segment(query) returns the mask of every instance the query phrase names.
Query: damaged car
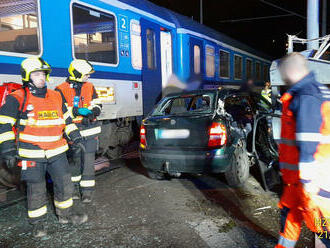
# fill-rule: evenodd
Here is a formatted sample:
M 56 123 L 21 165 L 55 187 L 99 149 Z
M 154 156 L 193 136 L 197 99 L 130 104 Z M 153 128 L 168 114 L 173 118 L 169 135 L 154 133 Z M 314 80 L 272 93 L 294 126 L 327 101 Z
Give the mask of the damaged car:
M 167 177 L 177 177 L 184 173 L 194 174 L 209 173 L 215 174 L 224 173 L 227 183 L 231 186 L 242 186 L 248 178 L 250 173 L 250 167 L 256 165 L 261 173 L 262 183 L 266 190 L 272 182 L 273 172 L 278 161 L 277 146 L 275 138 L 278 134 L 279 115 L 276 115 L 270 103 L 259 94 L 248 93 L 232 89 L 219 89 L 215 90 L 202 90 L 171 94 L 162 99 L 150 114 L 143 120 L 140 130 L 140 156 L 142 164 L 147 170 L 150 178 L 155 179 L 163 179 Z M 268 124 L 277 118 L 275 131 Z M 271 177 L 266 174 L 271 172 Z

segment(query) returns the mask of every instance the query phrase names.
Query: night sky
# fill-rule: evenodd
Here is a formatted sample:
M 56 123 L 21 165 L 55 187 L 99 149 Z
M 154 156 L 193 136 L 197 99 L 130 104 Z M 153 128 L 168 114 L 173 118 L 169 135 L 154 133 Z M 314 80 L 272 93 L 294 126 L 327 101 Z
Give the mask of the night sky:
M 275 58 L 283 56 L 286 52 L 286 46 L 287 38 L 286 34 L 295 34 L 301 38 L 306 38 L 306 30 L 307 0 L 204 0 L 204 14 L 203 18 L 204 24 L 212 28 L 244 43 L 269 55 Z M 154 3 L 194 19 L 199 22 L 199 0 L 149 0 Z M 301 17 L 293 15 L 276 18 L 252 20 L 232 21 L 238 19 L 262 17 L 278 15 L 289 15 L 289 13 L 271 6 L 263 2 L 268 2 L 301 15 Z M 328 14 L 327 33 L 330 34 L 330 1 L 328 1 Z M 320 24 L 322 19 L 322 0 L 320 6 Z

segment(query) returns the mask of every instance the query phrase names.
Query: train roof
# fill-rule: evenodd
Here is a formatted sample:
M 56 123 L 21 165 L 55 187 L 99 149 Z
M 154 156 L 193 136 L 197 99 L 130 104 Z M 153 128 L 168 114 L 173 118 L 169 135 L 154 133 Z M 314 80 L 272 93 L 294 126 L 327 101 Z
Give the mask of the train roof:
M 183 29 L 192 31 L 218 41 L 250 53 L 257 56 L 267 60 L 272 60 L 272 57 L 253 48 L 249 47 L 249 46 L 230 37 L 213 29 L 199 23 L 187 17 L 167 9 L 156 5 L 146 0 L 119 0 L 122 2 L 149 13 L 161 18 L 167 21 L 167 22 L 171 22 L 175 24 L 177 28 L 181 28 Z

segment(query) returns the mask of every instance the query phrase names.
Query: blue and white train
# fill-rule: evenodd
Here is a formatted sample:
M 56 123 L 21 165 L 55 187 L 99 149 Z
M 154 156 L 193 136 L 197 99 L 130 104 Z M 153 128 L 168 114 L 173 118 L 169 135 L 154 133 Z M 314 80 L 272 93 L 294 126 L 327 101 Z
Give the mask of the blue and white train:
M 112 131 L 112 137 L 117 134 L 112 125 L 123 118 L 129 121 L 148 113 L 162 94 L 162 90 L 166 87 L 169 78 L 173 73 L 181 81 L 188 84 L 192 78 L 200 77 L 204 85 L 221 85 L 228 84 L 239 85 L 251 76 L 260 83 L 268 79 L 270 62 L 266 57 L 254 50 L 226 36 L 195 22 L 188 18 L 153 4 L 145 0 L 63 0 L 59 1 L 43 0 L 8 0 L 0 2 L 0 83 L 9 82 L 20 82 L 20 64 L 23 59 L 32 55 L 42 56 L 52 66 L 51 81 L 48 86 L 52 88 L 64 81 L 68 75 L 67 69 L 73 58 L 81 58 L 89 60 L 94 66 L 96 71 L 91 78 L 96 88 L 103 105 L 103 111 L 100 119 L 107 123 Z

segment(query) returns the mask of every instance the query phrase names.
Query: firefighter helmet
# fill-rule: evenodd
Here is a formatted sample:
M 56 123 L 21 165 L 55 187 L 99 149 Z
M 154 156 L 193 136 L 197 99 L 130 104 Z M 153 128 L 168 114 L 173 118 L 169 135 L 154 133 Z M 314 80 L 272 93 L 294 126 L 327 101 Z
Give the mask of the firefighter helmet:
M 45 61 L 40 57 L 30 57 L 23 60 L 23 62 L 21 64 L 21 74 L 23 83 L 28 83 L 30 80 L 30 76 L 32 72 L 37 71 L 45 71 L 46 75 L 46 81 L 49 81 L 49 75 L 51 71 L 51 68 L 47 62 Z
M 71 62 L 71 63 L 68 70 L 70 74 L 70 75 L 69 79 L 72 80 L 80 82 L 82 82 L 83 77 L 86 75 L 91 74 L 95 72 L 93 66 L 86 60 L 80 59 L 76 59 Z

